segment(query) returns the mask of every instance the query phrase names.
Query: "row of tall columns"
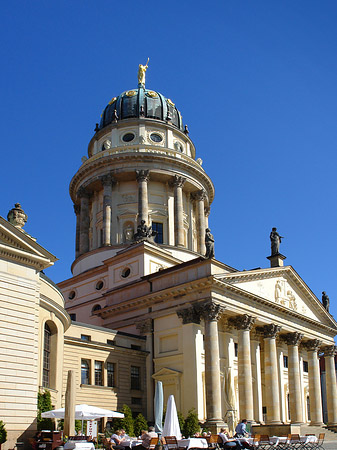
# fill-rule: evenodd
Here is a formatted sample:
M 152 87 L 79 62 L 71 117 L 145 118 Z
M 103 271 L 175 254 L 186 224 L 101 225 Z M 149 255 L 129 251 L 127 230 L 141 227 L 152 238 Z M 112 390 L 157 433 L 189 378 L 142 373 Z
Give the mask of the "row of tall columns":
M 73 205 L 77 219 L 76 228 L 76 246 L 75 251 L 76 257 L 89 251 L 90 203 L 90 194 L 85 188 L 81 187 L 78 191 L 77 195 L 80 200 L 80 205 Z M 179 247 L 185 247 L 184 215 L 183 200 L 183 187 L 186 181 L 183 176 L 175 175 L 170 183 L 174 191 L 174 225 L 175 245 Z M 113 243 L 111 239 L 112 233 L 112 197 L 113 187 L 116 183 L 111 173 L 109 173 L 99 178 L 103 187 L 103 207 L 102 246 L 109 246 Z M 146 225 L 149 225 L 148 186 L 150 170 L 136 170 L 136 177 L 138 184 L 138 222 L 144 221 Z M 205 233 L 207 218 L 205 214 L 205 205 L 206 193 L 203 189 L 193 194 L 192 199 L 196 201 L 197 206 L 198 238 L 198 250 L 201 254 L 205 254 Z
M 218 321 L 224 310 L 223 306 L 212 300 L 208 300 L 176 313 L 185 324 L 191 322 L 200 323 L 200 318 L 204 319 L 205 378 L 207 425 L 213 426 L 221 424 L 221 399 L 220 382 Z M 281 396 L 279 378 L 279 369 L 276 340 L 282 328 L 275 324 L 269 324 L 262 327 L 256 327 L 256 333 L 264 338 L 264 383 L 263 402 L 267 410 L 267 424 L 274 425 L 282 423 L 281 416 Z M 250 332 L 254 323 L 254 318 L 248 315 L 242 315 L 231 319 L 232 324 L 238 331 L 238 380 L 240 416 L 252 421 L 261 420 L 260 411 L 254 412 L 252 365 L 250 350 L 251 346 Z M 299 345 L 304 336 L 298 332 L 281 335 L 282 340 L 288 344 L 288 375 L 290 410 L 290 417 L 291 423 L 298 424 L 303 422 L 300 370 Z M 308 369 L 311 425 L 319 426 L 323 424 L 320 373 L 318 352 L 322 343 L 316 339 L 305 341 L 302 346 L 308 351 Z M 332 345 L 324 348 L 326 372 L 326 391 L 328 407 L 328 424 L 337 424 L 337 388 L 334 357 L 336 353 L 336 346 Z

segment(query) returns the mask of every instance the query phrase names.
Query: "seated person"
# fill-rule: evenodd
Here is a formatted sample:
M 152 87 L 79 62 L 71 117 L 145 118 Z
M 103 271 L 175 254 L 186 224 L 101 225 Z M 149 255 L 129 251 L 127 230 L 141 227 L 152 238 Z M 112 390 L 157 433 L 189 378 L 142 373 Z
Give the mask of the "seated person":
M 247 421 L 248 420 L 244 419 L 236 426 L 235 431 L 235 437 L 240 437 L 238 438 L 247 437 L 249 436 L 249 434 L 246 430 Z
M 142 434 L 140 437 L 141 441 L 142 439 L 142 444 L 135 446 L 134 448 L 138 450 L 146 450 L 149 448 L 150 444 L 152 438 L 157 438 L 158 436 L 159 435 L 155 432 L 155 428 L 150 426 L 148 431 L 142 430 Z
M 221 438 L 222 442 L 223 443 L 219 443 L 220 447 L 226 449 L 241 449 L 241 447 L 240 442 L 235 439 L 231 438 L 230 437 L 227 429 L 225 428 L 221 428 L 220 430 L 219 437 Z
M 125 441 L 125 439 L 122 435 L 121 430 L 117 430 L 114 434 L 112 434 L 110 439 L 112 443 L 115 443 L 114 448 L 117 449 L 125 449 L 125 446 L 121 444 Z

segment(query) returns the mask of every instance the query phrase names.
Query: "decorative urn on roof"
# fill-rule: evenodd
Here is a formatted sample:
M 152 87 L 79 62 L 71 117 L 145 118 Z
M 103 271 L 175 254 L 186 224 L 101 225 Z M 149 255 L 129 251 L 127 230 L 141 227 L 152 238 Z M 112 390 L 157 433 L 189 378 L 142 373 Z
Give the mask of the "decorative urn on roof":
M 7 220 L 17 228 L 22 229 L 25 224 L 27 221 L 28 217 L 26 213 L 23 210 L 20 203 L 16 203 L 14 208 L 13 208 L 9 211 L 7 216 Z

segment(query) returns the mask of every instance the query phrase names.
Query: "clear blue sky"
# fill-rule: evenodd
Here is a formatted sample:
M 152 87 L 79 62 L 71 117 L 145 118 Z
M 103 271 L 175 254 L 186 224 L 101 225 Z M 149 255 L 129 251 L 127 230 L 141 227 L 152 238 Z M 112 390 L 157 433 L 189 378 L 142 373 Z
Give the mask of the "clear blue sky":
M 216 193 L 210 216 L 210 226 L 216 239 L 216 258 L 238 269 L 268 267 L 270 250 L 269 233 L 274 225 L 285 238 L 280 251 L 287 256 L 286 263 L 292 265 L 320 299 L 322 289 L 330 295 L 332 313 L 337 317 L 336 252 L 337 211 L 336 207 L 337 91 L 337 1 L 286 0 L 176 1 L 105 1 L 69 0 L 47 1 L 2 1 L 0 36 L 1 42 L 1 143 L 2 157 L 0 214 L 5 217 L 15 202 L 20 202 L 29 217 L 25 229 L 60 259 L 53 268 L 47 270 L 47 275 L 57 282 L 69 277 L 74 254 L 75 217 L 68 192 L 69 181 L 79 166 L 102 110 L 110 99 L 125 90 L 137 87 L 137 66 L 150 58 L 146 87 L 159 91 L 174 101 L 182 113 L 205 169 L 214 182 Z

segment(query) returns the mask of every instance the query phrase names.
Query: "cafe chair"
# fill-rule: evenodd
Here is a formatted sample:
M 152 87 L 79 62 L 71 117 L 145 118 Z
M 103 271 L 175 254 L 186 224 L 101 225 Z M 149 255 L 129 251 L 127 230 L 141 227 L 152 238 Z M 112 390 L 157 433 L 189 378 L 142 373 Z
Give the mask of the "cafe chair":
M 164 437 L 165 441 L 165 448 L 169 450 L 186 450 L 186 447 L 180 447 L 177 440 L 175 436 L 166 436 Z
M 206 436 L 205 438 L 208 444 L 208 448 L 211 449 L 219 449 L 218 436 L 219 435 L 209 435 L 211 436 Z
M 152 437 L 150 441 L 149 448 L 149 450 L 154 450 L 157 445 L 158 445 L 159 441 L 159 437 Z

